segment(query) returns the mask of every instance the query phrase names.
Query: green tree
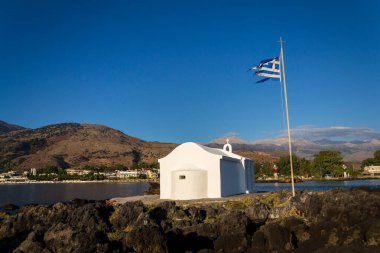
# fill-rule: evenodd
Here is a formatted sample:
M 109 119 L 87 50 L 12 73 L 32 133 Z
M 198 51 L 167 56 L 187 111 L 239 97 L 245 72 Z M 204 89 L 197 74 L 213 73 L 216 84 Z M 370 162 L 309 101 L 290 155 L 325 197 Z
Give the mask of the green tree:
M 373 158 L 369 158 L 362 161 L 361 167 L 363 168 L 367 166 L 373 166 L 371 165 L 379 166 L 380 164 L 380 150 L 378 150 L 374 152 Z
M 348 173 L 349 173 L 350 176 L 354 178 L 358 177 L 357 176 L 362 174 L 362 170 L 355 170 L 352 164 L 347 164 L 345 171 Z
M 376 161 L 374 158 L 369 158 L 364 160 L 363 159 L 361 166 L 363 168 L 367 166 L 370 166 L 375 165 Z
M 94 166 L 86 165 L 80 169 L 93 171 L 96 169 Z
M 300 176 L 309 177 L 312 175 L 312 163 L 311 161 L 304 158 L 300 158 L 302 159 L 299 159 L 299 174 Z
M 37 169 L 37 175 L 44 174 L 48 175 L 49 174 L 58 174 L 58 168 L 55 166 L 47 166 Z
M 118 170 L 119 171 L 127 170 L 128 169 L 127 166 L 126 166 L 122 164 L 117 164 L 112 167 L 112 171 Z
M 133 161 L 133 166 L 137 166 L 141 159 L 141 153 L 137 150 L 133 149 L 132 152 L 132 156 L 133 158 L 132 163 Z
M 326 174 L 331 174 L 335 177 L 339 177 L 343 175 L 344 170 L 343 169 L 343 159 L 340 151 L 326 150 L 328 151 L 321 151 L 317 154 L 315 156 L 313 164 L 313 168 L 312 172 L 314 176 L 322 176 Z
M 289 176 L 291 175 L 290 168 L 290 156 L 282 156 L 284 157 L 280 157 L 279 161 L 275 163 L 277 164 L 278 170 L 279 175 L 284 176 Z M 300 175 L 300 162 L 299 158 L 295 155 L 292 155 L 293 169 L 294 176 L 295 175 Z
M 159 169 L 159 163 L 155 162 L 157 163 L 151 163 L 149 166 L 149 168 L 154 169 Z
M 258 162 L 255 162 L 254 165 L 254 170 L 255 176 L 256 178 L 268 176 L 273 176 L 273 166 L 271 163 L 267 162 L 262 163 Z
M 143 174 L 141 174 L 137 177 L 140 179 L 147 179 L 147 175 Z
M 380 150 L 378 150 L 374 152 L 374 158 L 376 163 L 380 163 Z

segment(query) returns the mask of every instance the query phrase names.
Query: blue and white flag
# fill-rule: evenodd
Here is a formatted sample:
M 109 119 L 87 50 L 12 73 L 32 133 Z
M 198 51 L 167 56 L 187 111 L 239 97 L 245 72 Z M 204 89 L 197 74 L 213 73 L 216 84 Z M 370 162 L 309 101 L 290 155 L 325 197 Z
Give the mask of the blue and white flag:
M 275 57 L 275 58 L 263 60 L 256 66 L 253 67 L 248 70 L 251 71 L 255 71 L 255 75 L 265 77 L 265 78 L 258 81 L 255 83 L 260 83 L 273 79 L 281 79 L 280 64 L 279 57 Z

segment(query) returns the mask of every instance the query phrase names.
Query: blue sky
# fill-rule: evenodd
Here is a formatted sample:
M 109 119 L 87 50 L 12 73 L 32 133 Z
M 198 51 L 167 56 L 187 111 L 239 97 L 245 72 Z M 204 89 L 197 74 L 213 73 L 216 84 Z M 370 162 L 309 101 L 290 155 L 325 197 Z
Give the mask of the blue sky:
M 255 84 L 256 78 L 245 70 L 259 61 L 279 54 L 278 40 L 281 35 L 285 40 L 285 58 L 291 123 L 293 127 L 311 125 L 321 128 L 335 126 L 380 130 L 379 104 L 380 84 L 380 1 L 163 1 L 16 1 L 0 1 L 0 119 L 13 123 L 33 128 L 55 123 L 72 122 L 104 124 L 143 139 L 172 142 L 195 141 L 204 142 L 234 132 L 244 139 L 250 140 L 273 137 L 284 129 L 279 82 L 267 82 L 261 85 Z

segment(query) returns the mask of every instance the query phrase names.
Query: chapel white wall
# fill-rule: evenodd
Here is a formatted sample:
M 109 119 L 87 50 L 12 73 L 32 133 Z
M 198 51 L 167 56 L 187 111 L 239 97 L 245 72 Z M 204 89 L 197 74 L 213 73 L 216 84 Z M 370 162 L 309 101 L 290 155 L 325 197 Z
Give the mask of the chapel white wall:
M 201 169 L 207 171 L 207 186 L 208 198 L 216 198 L 221 197 L 221 183 L 219 179 L 220 178 L 219 163 L 221 156 L 211 154 L 194 143 L 188 143 L 179 146 L 175 149 L 166 157 L 159 160 L 160 164 L 160 199 L 169 199 L 173 197 L 171 196 L 172 190 L 172 171 L 178 170 Z
M 203 170 L 175 170 L 171 172 L 172 180 L 171 178 L 172 184 L 171 199 L 179 199 L 183 200 L 208 198 L 207 189 L 207 171 Z M 181 179 L 182 176 L 185 179 Z
M 244 169 L 242 164 L 240 161 L 222 160 L 220 162 L 221 177 L 220 180 L 222 186 L 221 191 L 221 197 L 238 194 L 243 193 L 244 193 L 246 188 L 245 179 Z

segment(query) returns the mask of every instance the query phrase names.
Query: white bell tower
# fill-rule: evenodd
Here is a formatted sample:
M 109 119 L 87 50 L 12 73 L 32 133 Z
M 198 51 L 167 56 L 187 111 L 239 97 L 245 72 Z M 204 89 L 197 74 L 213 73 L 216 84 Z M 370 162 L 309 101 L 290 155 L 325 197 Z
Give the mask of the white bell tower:
M 228 152 L 232 153 L 232 147 L 230 143 L 229 145 L 229 139 L 226 139 L 226 143 L 223 147 L 223 150 Z

